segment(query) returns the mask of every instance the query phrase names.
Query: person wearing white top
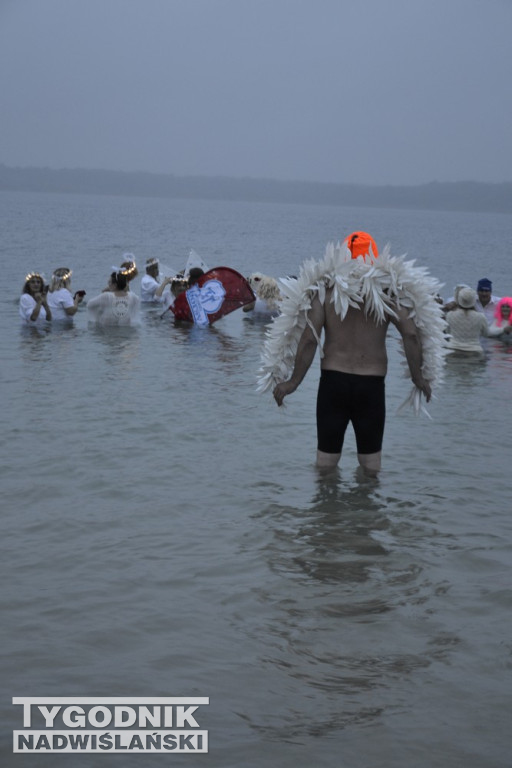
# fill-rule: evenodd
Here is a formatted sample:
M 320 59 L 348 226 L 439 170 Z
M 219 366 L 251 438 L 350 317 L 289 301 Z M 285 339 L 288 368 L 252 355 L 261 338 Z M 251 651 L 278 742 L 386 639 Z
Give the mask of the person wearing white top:
M 483 353 L 483 349 L 480 343 L 480 336 L 488 336 L 488 325 L 485 316 L 475 308 L 477 297 L 476 291 L 468 287 L 460 287 L 455 294 L 455 300 L 457 304 L 457 308 L 448 312 L 446 316 L 446 320 L 450 337 L 446 345 L 450 351 Z
M 47 287 L 45 288 L 42 276 L 38 273 L 32 272 L 26 276 L 19 304 L 19 311 L 21 319 L 28 325 L 41 325 L 52 319 L 52 314 L 47 302 Z
M 136 324 L 138 320 L 139 298 L 129 290 L 128 280 L 126 275 L 119 271 L 111 274 L 109 282 L 109 288 L 89 301 L 87 307 L 90 320 L 98 325 L 109 326 L 127 326 Z
M 162 302 L 165 289 L 170 283 L 172 278 L 166 276 L 161 282 L 159 278 L 159 261 L 155 258 L 151 258 L 146 261 L 146 273 L 141 280 L 141 302 Z
M 498 304 L 502 299 L 492 294 L 492 282 L 487 278 L 483 278 L 478 281 L 477 288 L 477 292 L 478 296 L 475 307 L 478 311 L 484 314 L 489 325 L 492 324 Z
M 72 322 L 72 318 L 76 314 L 79 305 L 83 300 L 85 292 L 81 291 L 76 292 L 74 296 L 70 293 L 72 271 L 65 266 L 54 271 L 51 279 L 48 296 L 48 303 L 51 309 L 53 320 Z

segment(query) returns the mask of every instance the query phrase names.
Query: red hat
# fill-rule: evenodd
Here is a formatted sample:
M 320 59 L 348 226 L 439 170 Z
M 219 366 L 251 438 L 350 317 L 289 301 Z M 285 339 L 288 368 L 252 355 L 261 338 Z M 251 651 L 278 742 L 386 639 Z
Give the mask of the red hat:
M 353 233 L 346 238 L 344 242 L 346 243 L 351 253 L 353 259 L 355 259 L 362 254 L 364 260 L 366 255 L 373 255 L 373 257 L 378 257 L 378 249 L 374 240 L 368 233 L 360 231 Z

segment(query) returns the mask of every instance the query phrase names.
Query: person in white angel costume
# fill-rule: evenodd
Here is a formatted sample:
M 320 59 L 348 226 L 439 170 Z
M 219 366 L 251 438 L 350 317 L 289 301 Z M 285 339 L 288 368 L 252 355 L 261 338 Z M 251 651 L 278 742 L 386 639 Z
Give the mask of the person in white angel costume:
M 278 405 L 300 385 L 313 361 L 317 347 L 320 347 L 321 373 L 317 401 L 317 466 L 323 469 L 336 467 L 340 459 L 346 428 L 351 421 L 355 434 L 359 464 L 366 474 L 375 475 L 380 469 L 385 416 L 385 395 L 384 382 L 387 371 L 386 335 L 391 322 L 400 334 L 408 373 L 414 386 L 404 405 L 410 403 L 417 412 L 427 413 L 421 398 L 429 402 L 434 388 L 441 382 L 444 362 L 444 322 L 442 308 L 437 300 L 441 284 L 422 267 L 417 267 L 403 256 L 393 258 L 388 244 L 379 256 L 375 240 L 366 232 L 354 232 L 340 244 L 329 243 L 323 260 L 306 262 L 301 268 L 298 278 L 284 278 L 279 281 L 282 295 L 281 314 L 269 325 L 262 355 L 258 389 L 262 391 L 271 389 Z

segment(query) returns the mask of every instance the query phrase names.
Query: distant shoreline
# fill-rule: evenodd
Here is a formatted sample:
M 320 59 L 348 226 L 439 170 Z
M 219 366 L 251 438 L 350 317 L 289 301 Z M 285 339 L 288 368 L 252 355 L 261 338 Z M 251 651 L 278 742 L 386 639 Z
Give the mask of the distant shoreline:
M 418 209 L 444 211 L 512 213 L 512 182 L 488 183 L 470 181 L 462 182 L 433 182 L 412 186 L 376 186 L 247 178 L 193 176 L 180 176 L 142 172 L 107 171 L 102 170 L 30 168 L 10 167 L 0 164 L 0 191 L 28 191 L 44 193 L 63 193 L 219 200 L 361 207 Z

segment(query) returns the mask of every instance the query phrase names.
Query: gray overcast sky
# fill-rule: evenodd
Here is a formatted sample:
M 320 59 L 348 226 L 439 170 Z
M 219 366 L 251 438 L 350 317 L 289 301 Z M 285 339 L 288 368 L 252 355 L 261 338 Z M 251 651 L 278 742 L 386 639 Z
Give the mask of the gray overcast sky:
M 512 0 L 0 0 L 0 87 L 1 103 L 0 162 L 8 165 L 148 171 L 181 175 L 213 175 L 372 184 L 414 184 L 432 181 L 511 181 L 512 92 Z

